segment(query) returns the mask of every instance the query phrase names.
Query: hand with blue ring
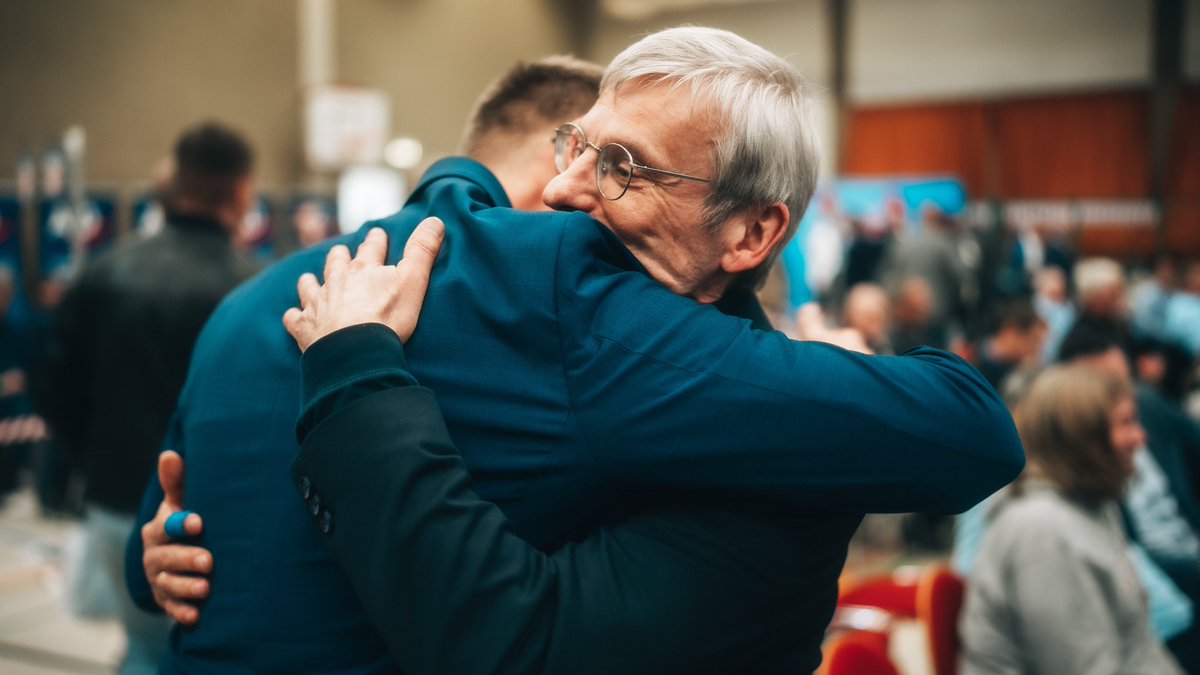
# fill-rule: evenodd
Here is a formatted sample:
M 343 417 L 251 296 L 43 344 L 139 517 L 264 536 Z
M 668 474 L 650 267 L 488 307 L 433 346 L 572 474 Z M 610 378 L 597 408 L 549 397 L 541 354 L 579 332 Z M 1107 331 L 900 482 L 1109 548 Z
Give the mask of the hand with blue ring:
M 188 516 L 192 515 L 191 511 L 184 510 L 172 513 L 167 519 L 164 528 L 166 535 L 173 540 L 180 540 L 187 539 L 188 535 L 185 529 L 185 523 Z
M 194 625 L 199 619 L 198 602 L 208 597 L 211 589 L 207 577 L 212 571 L 212 554 L 205 549 L 191 544 L 204 530 L 201 515 L 183 509 L 184 464 L 180 454 L 170 450 L 162 452 L 159 458 L 158 476 L 164 495 L 155 518 L 144 525 L 141 531 L 144 550 L 143 566 L 155 600 L 169 616 L 184 625 Z

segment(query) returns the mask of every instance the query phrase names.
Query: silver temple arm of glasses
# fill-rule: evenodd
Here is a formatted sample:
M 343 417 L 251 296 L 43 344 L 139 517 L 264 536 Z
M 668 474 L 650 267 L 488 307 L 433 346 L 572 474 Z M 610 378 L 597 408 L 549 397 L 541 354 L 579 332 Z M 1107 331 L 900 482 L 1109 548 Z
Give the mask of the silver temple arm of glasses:
M 647 171 L 702 183 L 712 183 L 713 179 L 706 179 L 679 173 L 667 170 L 659 169 L 638 164 L 633 161 L 632 166 L 636 169 Z

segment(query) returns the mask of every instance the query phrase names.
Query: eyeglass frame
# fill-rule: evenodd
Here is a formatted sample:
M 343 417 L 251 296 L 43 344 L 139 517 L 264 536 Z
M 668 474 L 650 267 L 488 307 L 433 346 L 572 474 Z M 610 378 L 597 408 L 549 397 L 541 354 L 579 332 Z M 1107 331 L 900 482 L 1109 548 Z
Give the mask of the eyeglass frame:
M 645 171 L 697 182 L 712 184 L 714 180 L 689 175 L 639 164 L 634 160 L 632 152 L 622 144 L 613 142 L 601 147 L 596 145 L 589 140 L 581 126 L 573 123 L 566 123 L 555 129 L 552 141 L 555 148 L 555 165 L 560 174 L 565 172 L 589 148 L 596 150 L 598 154 L 595 173 L 596 187 L 601 196 L 611 201 L 619 200 L 627 191 L 633 177 L 633 170 Z M 601 163 L 605 150 L 613 146 L 623 152 L 628 159 L 630 171 L 619 194 L 613 198 L 605 194 L 602 186 Z M 560 165 L 560 157 L 565 158 L 565 154 L 560 155 L 559 146 L 559 140 L 560 136 L 570 135 L 572 129 L 578 131 L 580 137 L 583 141 L 583 149 L 567 163 Z

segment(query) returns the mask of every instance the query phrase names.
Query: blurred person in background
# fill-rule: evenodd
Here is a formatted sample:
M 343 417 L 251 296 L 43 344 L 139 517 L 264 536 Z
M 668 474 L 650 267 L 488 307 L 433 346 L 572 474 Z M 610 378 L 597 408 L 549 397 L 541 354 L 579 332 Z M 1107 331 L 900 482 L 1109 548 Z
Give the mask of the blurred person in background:
M 1161 256 L 1155 261 L 1152 275 L 1145 278 L 1135 285 L 1131 294 L 1132 322 L 1134 330 L 1140 335 L 1162 340 L 1168 340 L 1167 323 L 1167 308 L 1178 287 L 1179 277 L 1177 262 L 1169 256 Z
M 880 281 L 880 268 L 897 234 L 904 229 L 904 204 L 897 198 L 891 197 L 886 200 L 883 214 L 879 217 L 870 217 L 859 215 L 849 219 L 850 243 L 845 252 L 845 262 L 842 268 L 842 288 L 849 289 L 860 283 Z
M 1046 325 L 1027 300 L 1010 300 L 998 311 L 993 319 L 994 330 L 978 344 L 975 365 L 998 392 L 1005 394 L 1007 379 L 1018 371 L 1035 371 L 1041 364 L 1042 347 L 1046 334 Z
M 1109 258 L 1089 258 L 1081 261 L 1075 266 L 1074 279 L 1077 317 L 1073 328 L 1082 324 L 1113 332 L 1120 337 L 1123 350 L 1129 348 L 1132 335 L 1131 331 L 1125 272 L 1119 263 Z
M 1193 358 L 1200 357 L 1200 261 L 1191 261 L 1186 265 L 1181 286 L 1178 291 L 1167 302 L 1164 326 L 1167 338 L 1185 348 Z
M 1138 416 L 1146 432 L 1145 449 L 1135 454 L 1135 470 L 1124 499 L 1123 508 L 1132 537 L 1154 562 L 1195 605 L 1200 600 L 1200 503 L 1193 483 L 1194 471 L 1200 457 L 1200 427 L 1185 415 L 1178 405 L 1151 387 L 1133 381 L 1129 359 L 1122 347 L 1122 337 L 1117 330 L 1092 324 L 1083 324 L 1075 327 L 1063 342 L 1061 357 L 1064 363 L 1102 372 L 1134 387 Z M 1186 633 L 1173 637 L 1168 644 L 1188 669 L 1200 669 L 1200 630 L 1194 627 Z
M 1007 259 L 997 274 L 996 281 L 997 288 L 1004 297 L 1027 297 L 1033 289 L 1033 283 L 1039 271 L 1051 267 L 1059 267 L 1068 278 L 1072 276 L 1075 266 L 1075 255 L 1065 228 L 1025 221 L 1017 223 L 1010 223 L 1005 237 L 1007 241 Z
M 300 248 L 306 248 L 321 242 L 337 234 L 336 223 L 319 200 L 304 200 L 296 209 L 292 221 Z
M 12 268 L 0 264 L 0 500 L 18 486 L 20 470 L 28 464 L 35 444 L 46 439 L 45 425 L 35 413 L 29 393 L 30 370 L 36 351 L 28 324 L 15 305 L 17 298 L 16 280 Z
M 1123 349 L 1120 333 L 1096 326 L 1084 325 L 1075 327 L 1063 342 L 1061 362 L 1104 372 L 1134 386 L 1140 421 L 1146 430 L 1148 456 L 1137 460 L 1138 470 L 1145 470 L 1151 478 L 1143 482 L 1148 493 L 1160 493 L 1143 499 L 1137 488 L 1129 494 L 1139 499 L 1128 504 L 1135 535 L 1187 593 L 1194 594 L 1200 589 L 1200 505 L 1192 485 L 1190 468 L 1200 457 L 1200 428 L 1185 415 L 1179 407 L 1153 388 L 1134 382 L 1128 357 Z
M 908 278 L 921 278 L 928 284 L 932 301 L 932 311 L 929 321 L 937 332 L 949 336 L 961 327 L 964 309 L 963 292 L 970 275 L 960 256 L 955 224 L 952 218 L 935 206 L 926 206 L 923 210 L 923 225 L 919 232 L 899 236 L 889 249 L 880 267 L 880 280 L 884 287 L 899 288 Z
M 1141 384 L 1154 389 L 1174 403 L 1181 404 L 1186 393 L 1194 362 L 1190 354 L 1176 344 L 1135 332 L 1129 347 L 1129 352 L 1134 376 Z
M 942 327 L 936 323 L 935 299 L 931 288 L 925 278 L 913 276 L 905 279 L 892 289 L 892 316 L 890 338 L 891 345 L 896 354 L 901 354 L 920 345 L 943 349 L 946 345 L 948 337 Z
M 889 298 L 883 287 L 873 283 L 861 283 L 851 288 L 847 294 L 842 307 L 843 326 L 858 331 L 869 348 L 876 354 L 893 354 L 890 342 L 891 310 Z
M 230 237 L 253 204 L 253 149 L 239 133 L 217 123 L 206 123 L 184 131 L 174 147 L 174 173 L 166 195 L 167 221 L 163 232 L 109 252 L 87 268 L 66 293 L 55 315 L 53 333 L 47 352 L 41 403 L 54 435 L 86 477 L 83 552 L 73 584 L 76 610 L 89 615 L 117 613 L 125 625 L 129 644 L 120 672 L 155 672 L 166 645 L 167 620 L 137 611 L 123 589 L 124 545 L 137 513 L 144 478 L 150 475 L 187 372 L 192 348 L 202 327 L 221 299 L 256 268 L 235 249 Z
M 1066 273 L 1059 266 L 1048 266 L 1040 270 L 1034 277 L 1033 307 L 1046 326 L 1046 333 L 1042 348 L 1042 362 L 1046 364 L 1052 363 L 1056 360 L 1061 342 L 1075 321 L 1075 310 L 1068 292 Z
M 1004 246 L 1003 261 L 996 273 L 995 285 L 1001 297 L 1024 297 L 1030 293 L 1033 275 L 1044 266 L 1044 249 L 1042 240 L 1035 226 L 1029 222 L 1008 222 L 1004 234 Z
M 986 534 L 969 585 L 960 624 L 963 674 L 1055 675 L 1099 673 L 1162 675 L 1184 672 L 1152 629 L 1145 592 L 1132 563 L 1118 505 L 1134 467 L 1134 455 L 1145 441 L 1130 384 L 1114 377 L 1077 367 L 1055 367 L 1040 375 L 1019 405 L 1015 417 L 1029 461 L 1023 476 L 994 501 Z
M 831 189 L 817 192 L 818 207 L 811 219 L 811 225 L 806 229 L 803 220 L 796 236 L 797 241 L 788 248 L 798 248 L 802 253 L 807 286 L 812 296 L 822 303 L 829 300 L 837 278 L 842 271 L 846 248 L 844 219 L 838 206 L 836 193 Z

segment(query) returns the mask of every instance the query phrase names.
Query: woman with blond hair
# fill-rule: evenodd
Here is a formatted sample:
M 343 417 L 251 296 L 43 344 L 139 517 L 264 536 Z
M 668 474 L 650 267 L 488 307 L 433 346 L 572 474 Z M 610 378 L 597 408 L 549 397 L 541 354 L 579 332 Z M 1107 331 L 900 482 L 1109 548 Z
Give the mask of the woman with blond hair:
M 1024 474 L 997 500 L 969 588 L 961 624 L 964 675 L 1002 673 L 1062 675 L 1093 673 L 1164 675 L 1183 672 L 1151 628 L 1146 597 L 1132 562 L 1118 504 L 1132 471 L 1135 452 L 1145 444 L 1145 434 L 1137 418 L 1133 388 L 1127 383 L 1080 367 L 1056 367 L 1041 374 L 1017 406 L 1015 420 L 1029 460 Z

